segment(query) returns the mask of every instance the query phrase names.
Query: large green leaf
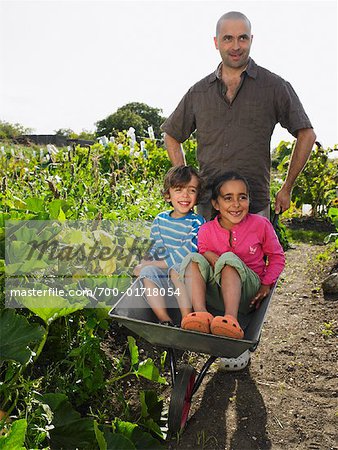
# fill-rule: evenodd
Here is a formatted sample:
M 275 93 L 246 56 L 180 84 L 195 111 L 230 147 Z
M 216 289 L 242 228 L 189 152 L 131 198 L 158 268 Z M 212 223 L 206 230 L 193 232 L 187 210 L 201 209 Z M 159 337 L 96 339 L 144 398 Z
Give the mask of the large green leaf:
M 36 197 L 33 197 L 25 199 L 26 205 L 26 209 L 28 209 L 30 211 L 39 213 L 40 212 L 44 211 L 44 199 Z
M 57 294 L 58 291 L 54 290 L 54 291 L 46 285 L 36 284 L 36 286 L 30 286 L 23 290 L 28 295 L 16 297 L 15 300 L 39 316 L 48 325 L 59 317 L 66 316 L 78 310 L 83 309 L 88 302 L 87 298 L 78 298 L 72 302 L 71 302 Z M 34 287 L 35 291 L 32 291 Z
M 36 324 L 30 324 L 25 317 L 16 314 L 14 310 L 6 309 L 0 312 L 0 360 L 14 360 L 23 364 L 27 363 L 31 356 L 31 352 L 29 345 L 37 342 L 41 340 L 45 332 L 44 328 Z
M 131 337 L 133 336 L 128 336 L 128 345 L 131 358 L 131 364 L 134 369 L 134 367 L 136 368 L 139 362 L 139 355 L 138 348 L 136 344 L 135 338 Z
M 113 423 L 114 430 L 117 434 L 121 434 L 125 437 L 129 439 L 133 444 L 137 450 L 144 450 L 148 449 L 157 450 L 163 448 L 159 441 L 151 436 L 151 434 L 142 430 L 137 424 L 123 421 L 117 418 L 116 418 Z
M 118 433 L 114 433 L 109 432 L 105 433 L 105 439 L 107 444 L 107 448 L 110 450 L 137 450 L 137 448 L 130 439 L 123 435 Z
M 94 421 L 94 430 L 95 434 L 99 447 L 100 450 L 107 450 L 107 444 L 106 440 L 104 436 L 104 433 L 100 430 L 96 421 Z
M 54 427 L 50 432 L 51 448 L 73 449 L 78 448 L 85 450 L 91 450 L 97 447 L 97 442 L 94 430 L 94 420 L 87 418 L 81 418 L 80 413 L 74 410 L 66 395 L 62 394 L 55 394 L 51 393 L 43 395 L 42 400 L 43 402 L 48 404 L 53 413 L 53 418 L 52 423 Z
M 20 450 L 25 450 L 24 444 L 25 436 L 27 428 L 27 419 L 21 419 L 17 420 L 13 423 L 7 436 L 0 436 L 0 449 L 7 450 L 11 449 Z
M 163 377 L 161 377 L 159 371 L 150 357 L 146 360 L 141 362 L 138 367 L 137 372 L 137 374 L 149 380 L 164 384 L 166 383 L 166 379 Z

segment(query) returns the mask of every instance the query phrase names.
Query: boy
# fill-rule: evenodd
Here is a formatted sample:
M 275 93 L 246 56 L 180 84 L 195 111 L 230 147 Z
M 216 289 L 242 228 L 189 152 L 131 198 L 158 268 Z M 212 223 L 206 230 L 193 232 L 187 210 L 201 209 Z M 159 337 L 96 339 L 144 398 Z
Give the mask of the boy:
M 173 209 L 158 214 L 154 220 L 151 230 L 151 238 L 154 243 L 150 252 L 151 260 L 143 260 L 134 270 L 134 274 L 140 277 L 145 288 L 147 301 L 153 310 L 160 323 L 173 326 L 172 320 L 168 313 L 163 292 L 168 292 L 168 287 L 173 284 L 182 317 L 184 317 L 192 311 L 184 283 L 179 279 L 180 265 L 185 256 L 192 252 L 197 252 L 197 234 L 199 227 L 206 221 L 203 217 L 194 213 L 193 208 L 197 203 L 201 188 L 201 179 L 198 173 L 192 166 L 181 166 L 172 167 L 165 176 L 163 194 L 165 200 L 171 205 Z

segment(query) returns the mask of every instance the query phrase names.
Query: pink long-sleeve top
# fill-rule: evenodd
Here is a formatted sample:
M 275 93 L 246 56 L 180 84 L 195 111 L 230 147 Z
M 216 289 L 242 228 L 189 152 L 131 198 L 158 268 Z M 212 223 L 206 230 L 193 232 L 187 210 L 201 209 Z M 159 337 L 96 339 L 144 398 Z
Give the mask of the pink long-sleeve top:
M 208 251 L 214 252 L 219 256 L 227 252 L 232 252 L 238 256 L 241 260 L 259 276 L 262 284 L 266 285 L 270 285 L 275 282 L 283 270 L 285 265 L 285 256 L 272 225 L 268 219 L 259 215 L 253 214 L 248 214 L 240 223 L 236 225 L 229 231 L 221 226 L 217 217 L 213 220 L 202 225 L 199 230 L 198 235 L 198 251 L 202 254 Z M 268 257 L 267 264 L 264 259 L 264 256 Z

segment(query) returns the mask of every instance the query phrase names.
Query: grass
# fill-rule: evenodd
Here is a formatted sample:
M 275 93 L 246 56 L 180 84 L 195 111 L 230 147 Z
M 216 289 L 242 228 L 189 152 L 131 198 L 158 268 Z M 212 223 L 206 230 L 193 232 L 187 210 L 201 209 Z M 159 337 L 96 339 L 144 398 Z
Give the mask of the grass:
M 300 242 L 319 245 L 324 245 L 324 239 L 329 233 L 325 231 L 306 230 L 302 229 L 294 229 L 286 228 L 286 233 L 288 241 L 292 243 L 295 242 Z

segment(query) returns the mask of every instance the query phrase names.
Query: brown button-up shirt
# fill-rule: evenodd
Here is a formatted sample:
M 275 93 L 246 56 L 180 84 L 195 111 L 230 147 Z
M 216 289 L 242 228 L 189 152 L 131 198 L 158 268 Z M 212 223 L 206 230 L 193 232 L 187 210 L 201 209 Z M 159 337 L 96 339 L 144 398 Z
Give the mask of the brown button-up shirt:
M 201 202 L 207 202 L 210 198 L 210 187 L 215 177 L 228 170 L 236 170 L 247 178 L 250 186 L 250 211 L 254 213 L 263 209 L 269 204 L 270 194 L 270 141 L 275 125 L 279 123 L 296 137 L 298 129 L 313 128 L 297 95 L 290 84 L 277 75 L 259 66 L 250 58 L 247 67 L 241 76 L 241 82 L 234 99 L 230 104 L 226 97 L 226 87 L 221 79 L 219 65 L 216 71 L 201 80 L 189 89 L 175 110 L 162 126 L 162 130 L 180 142 L 184 142 L 196 129 L 197 133 L 197 159 L 199 163 L 201 175 L 206 182 L 207 188 Z

